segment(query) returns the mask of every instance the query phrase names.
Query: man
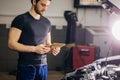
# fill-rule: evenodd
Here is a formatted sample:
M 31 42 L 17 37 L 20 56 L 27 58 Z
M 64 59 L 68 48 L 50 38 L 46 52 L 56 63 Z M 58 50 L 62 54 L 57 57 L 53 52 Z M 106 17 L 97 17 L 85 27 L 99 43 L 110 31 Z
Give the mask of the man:
M 17 70 L 17 75 L 16 79 L 19 80 L 47 80 L 47 64 L 46 53 L 50 52 L 50 50 L 53 55 L 57 55 L 59 53 L 60 49 L 60 47 L 50 47 L 51 43 L 51 34 L 50 36 L 51 25 L 49 20 L 43 16 L 43 15 L 47 8 L 50 4 L 51 0 L 31 0 L 32 5 L 31 9 L 27 12 L 23 14 L 17 16 L 12 22 L 9 34 L 8 43 L 8 47 L 11 49 L 19 52 L 19 56 Z

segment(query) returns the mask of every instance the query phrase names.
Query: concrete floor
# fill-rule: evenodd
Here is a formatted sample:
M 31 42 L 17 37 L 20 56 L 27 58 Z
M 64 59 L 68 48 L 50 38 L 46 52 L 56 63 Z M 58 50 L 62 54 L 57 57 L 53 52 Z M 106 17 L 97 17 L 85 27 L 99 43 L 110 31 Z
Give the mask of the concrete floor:
M 60 80 L 64 77 L 64 73 L 63 72 L 55 71 L 49 71 L 48 74 L 48 80 Z M 5 73 L 0 72 L 0 80 L 16 80 L 15 77 L 16 76 L 10 75 L 9 74 L 4 72 Z
M 64 73 L 63 72 L 53 71 L 49 71 L 48 74 L 48 80 L 60 80 L 64 77 Z

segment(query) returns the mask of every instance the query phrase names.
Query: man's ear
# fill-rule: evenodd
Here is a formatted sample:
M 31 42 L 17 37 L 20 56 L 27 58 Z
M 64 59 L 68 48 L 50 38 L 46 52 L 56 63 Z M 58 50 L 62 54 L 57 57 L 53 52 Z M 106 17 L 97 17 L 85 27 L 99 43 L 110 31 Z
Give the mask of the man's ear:
M 36 0 L 33 0 L 33 5 L 36 5 Z

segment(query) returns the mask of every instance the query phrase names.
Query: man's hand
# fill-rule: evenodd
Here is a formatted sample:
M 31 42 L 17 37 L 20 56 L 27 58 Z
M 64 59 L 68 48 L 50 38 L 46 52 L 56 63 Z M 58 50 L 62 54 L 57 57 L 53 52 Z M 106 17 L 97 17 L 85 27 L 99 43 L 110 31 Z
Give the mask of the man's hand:
M 60 47 L 51 47 L 51 51 L 54 56 L 58 55 L 58 54 L 60 51 Z
M 41 44 L 35 47 L 35 52 L 38 54 L 44 54 L 49 52 L 50 51 L 50 47 L 47 46 L 43 44 Z
M 61 43 L 54 43 L 49 47 L 51 47 L 51 51 L 54 56 L 58 55 L 59 51 L 60 53 L 61 47 L 65 46 L 65 44 Z

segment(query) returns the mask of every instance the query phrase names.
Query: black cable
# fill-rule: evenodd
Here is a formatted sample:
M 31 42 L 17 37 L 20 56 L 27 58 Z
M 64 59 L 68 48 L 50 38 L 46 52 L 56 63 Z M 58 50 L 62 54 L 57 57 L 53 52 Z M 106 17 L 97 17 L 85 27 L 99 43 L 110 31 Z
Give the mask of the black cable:
M 112 39 L 110 47 L 108 49 L 107 56 L 106 54 L 105 66 L 107 66 L 108 62 L 107 61 L 111 48 L 112 50 L 113 39 Z
M 108 62 L 107 62 L 110 51 L 112 47 L 113 39 L 111 40 L 111 44 L 109 48 L 108 49 L 107 56 L 106 54 L 105 66 L 107 66 Z M 107 72 L 105 72 L 105 76 L 107 76 Z

